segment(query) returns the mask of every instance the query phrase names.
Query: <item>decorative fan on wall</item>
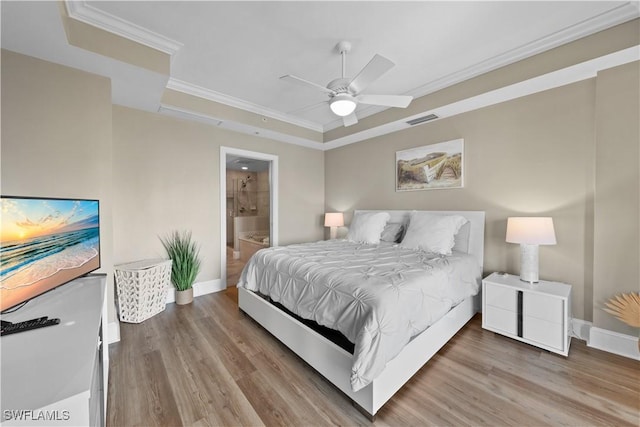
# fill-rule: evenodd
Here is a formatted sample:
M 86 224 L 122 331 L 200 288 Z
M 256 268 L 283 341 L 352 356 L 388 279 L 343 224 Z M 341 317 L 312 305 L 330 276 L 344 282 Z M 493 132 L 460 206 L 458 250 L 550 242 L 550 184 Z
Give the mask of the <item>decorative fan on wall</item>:
M 352 79 L 346 77 L 346 56 L 351 49 L 351 43 L 342 40 L 336 47 L 342 57 L 342 77 L 333 80 L 325 87 L 293 75 L 287 75 L 280 77 L 280 79 L 320 90 L 328 95 L 329 99 L 320 104 L 328 104 L 333 113 L 343 118 L 344 126 L 350 126 L 359 122 L 354 112 L 358 104 L 363 104 L 405 108 L 412 102 L 413 96 L 397 95 L 385 95 L 361 94 L 368 86 L 392 68 L 395 64 L 383 56 L 376 54 L 370 62 Z

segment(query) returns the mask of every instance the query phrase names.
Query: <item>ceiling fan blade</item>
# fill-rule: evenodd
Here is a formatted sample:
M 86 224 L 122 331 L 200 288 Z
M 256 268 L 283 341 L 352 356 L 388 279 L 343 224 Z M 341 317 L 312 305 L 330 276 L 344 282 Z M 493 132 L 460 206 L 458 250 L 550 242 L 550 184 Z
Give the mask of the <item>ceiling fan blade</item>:
M 346 127 L 357 124 L 359 122 L 355 113 L 353 113 L 351 114 L 343 117 L 343 123 L 345 127 Z
M 376 54 L 373 58 L 360 72 L 360 73 L 353 78 L 348 87 L 355 94 L 359 93 L 389 70 L 395 65 L 392 61 L 380 55 Z
M 304 86 L 311 87 L 322 91 L 331 94 L 335 94 L 335 92 L 327 88 L 320 85 L 298 77 L 291 75 L 285 75 L 280 77 L 280 79 L 286 81 Z
M 406 108 L 410 104 L 413 99 L 413 96 L 395 95 L 372 95 L 364 94 L 356 97 L 357 101 L 364 104 L 384 106 L 403 108 Z

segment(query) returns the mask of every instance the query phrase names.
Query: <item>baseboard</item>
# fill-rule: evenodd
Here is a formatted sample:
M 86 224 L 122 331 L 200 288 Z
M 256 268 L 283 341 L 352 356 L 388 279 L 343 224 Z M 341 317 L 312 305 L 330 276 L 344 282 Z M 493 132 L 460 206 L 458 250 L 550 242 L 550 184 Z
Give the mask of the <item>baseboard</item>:
M 194 296 L 195 297 L 220 291 L 227 289 L 223 287 L 220 279 L 215 279 L 208 281 L 195 283 L 193 286 Z M 171 303 L 175 302 L 175 289 L 170 289 L 167 295 L 166 303 Z
M 592 322 L 586 321 L 581 319 L 573 318 L 571 321 L 571 326 L 570 335 L 580 340 L 588 342 L 589 340 L 589 333 L 592 326 Z
M 587 344 L 588 346 L 633 359 L 640 360 L 640 352 L 638 346 L 638 337 L 636 337 L 607 330 L 591 326 L 589 337 Z
M 592 323 L 581 319 L 573 318 L 571 321 L 571 327 L 570 332 L 571 336 L 587 342 L 587 346 L 611 353 L 637 360 L 640 360 L 640 352 L 638 348 L 638 338 L 636 337 L 600 328 L 594 327 Z
M 120 329 L 119 322 L 120 321 L 116 320 L 107 324 L 108 328 L 107 332 L 108 344 L 110 344 L 115 343 L 120 341 Z

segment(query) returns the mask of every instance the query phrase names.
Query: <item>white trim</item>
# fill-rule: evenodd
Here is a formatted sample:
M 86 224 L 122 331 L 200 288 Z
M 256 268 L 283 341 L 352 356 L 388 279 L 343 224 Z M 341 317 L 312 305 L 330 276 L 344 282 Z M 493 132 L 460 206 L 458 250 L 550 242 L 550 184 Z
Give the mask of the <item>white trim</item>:
M 226 288 L 222 286 L 220 278 L 212 280 L 194 283 L 193 288 L 193 293 L 194 297 L 196 297 L 212 293 L 221 291 Z M 169 291 L 167 295 L 166 303 L 171 303 L 175 302 L 175 288 L 172 287 Z
M 107 335 L 108 339 L 108 344 L 112 344 L 120 341 L 120 325 L 118 320 L 116 319 L 115 321 L 108 323 L 108 331 Z M 108 352 L 108 349 L 104 350 Z
M 629 48 L 533 78 L 439 107 L 392 122 L 333 140 L 324 144 L 323 149 L 327 150 L 340 147 L 367 139 L 414 127 L 405 122 L 409 120 L 431 114 L 437 115 L 439 119 L 426 122 L 423 125 L 445 118 L 497 104 L 591 78 L 596 77 L 598 71 L 640 60 L 640 45 Z
M 278 206 L 279 204 L 279 193 L 278 156 L 276 155 L 240 149 L 229 147 L 221 146 L 219 167 L 220 173 L 220 185 L 219 189 L 220 205 L 220 254 L 221 288 L 227 288 L 226 279 L 227 275 L 226 268 L 226 263 L 227 259 L 226 252 L 226 223 L 227 216 L 226 205 L 226 158 L 227 154 L 270 162 L 269 172 L 270 176 L 270 238 L 271 246 L 278 246 L 279 228 L 278 230 L 279 216 Z
M 570 322 L 571 328 L 569 332 L 571 336 L 583 341 L 588 342 L 589 340 L 589 335 L 592 324 L 591 322 L 576 318 L 572 318 Z
M 266 138 L 308 148 L 323 150 L 323 143 L 274 131 L 267 129 L 253 126 L 240 122 L 229 120 L 225 120 L 197 112 L 165 104 L 161 104 L 158 110 L 159 113 L 183 119 L 195 121 L 204 123 L 225 129 L 250 135 L 262 138 Z
M 478 63 L 429 83 L 409 92 L 409 96 L 420 97 L 505 66 L 555 48 L 638 17 L 639 13 L 629 2 L 587 20 L 566 28 L 544 37 Z
M 167 89 L 169 89 L 205 99 L 239 109 L 275 119 L 281 121 L 317 132 L 322 133 L 323 129 L 322 125 L 287 114 L 222 93 L 173 78 L 170 78 L 167 84 Z
M 607 330 L 591 326 L 590 331 L 588 344 L 588 346 L 633 359 L 640 360 L 640 354 L 638 346 L 638 337 L 636 337 Z
M 93 6 L 88 4 L 83 0 L 65 0 L 65 4 L 68 15 L 73 19 L 144 45 L 163 52 L 169 55 L 175 54 L 184 44 L 147 29 L 143 27 L 101 10 Z
M 189 110 L 164 104 L 160 104 L 158 111 L 159 113 L 187 120 L 197 121 L 200 122 L 218 127 L 222 125 L 224 121 L 221 119 Z
M 640 12 L 637 2 L 628 2 L 606 12 L 574 25 L 463 69 L 439 78 L 406 93 L 417 98 L 483 74 L 544 52 L 614 26 L 634 19 L 640 16 Z M 65 6 L 70 17 L 90 25 L 172 55 L 182 48 L 183 44 L 133 23 L 103 11 L 81 0 L 65 0 Z M 275 119 L 321 133 L 343 126 L 342 120 L 338 119 L 324 126 L 317 123 L 275 110 L 170 77 L 167 88 Z M 377 106 L 369 106 L 358 110 L 357 116 L 361 119 L 383 111 L 388 108 Z M 331 148 L 311 147 L 326 150 Z M 389 133 L 384 131 L 377 136 Z M 283 141 L 296 144 L 300 142 Z
M 581 319 L 573 318 L 571 321 L 571 335 L 579 339 L 587 342 L 587 346 L 611 353 L 637 360 L 640 360 L 640 352 L 638 348 L 638 337 L 628 335 L 592 326 L 592 322 L 586 321 Z
M 566 28 L 544 37 L 470 66 L 432 81 L 404 94 L 418 98 L 483 74 L 544 52 L 606 29 L 636 18 L 640 15 L 637 2 L 628 2 L 587 20 Z M 358 110 L 358 118 L 362 119 L 388 109 L 388 107 L 370 106 Z M 324 126 L 324 132 L 343 126 L 342 119 L 338 119 Z
M 199 121 L 230 130 L 301 146 L 326 151 L 413 127 L 405 122 L 409 120 L 431 114 L 435 114 L 440 118 L 421 124 L 425 125 L 439 120 L 493 105 L 595 77 L 599 71 L 632 62 L 640 60 L 640 44 L 626 49 L 596 58 L 520 82 L 446 105 L 441 106 L 372 128 L 368 129 L 323 143 L 233 121 L 228 121 L 172 106 L 162 104 L 158 112 L 178 117 Z M 216 102 L 222 101 L 211 99 Z

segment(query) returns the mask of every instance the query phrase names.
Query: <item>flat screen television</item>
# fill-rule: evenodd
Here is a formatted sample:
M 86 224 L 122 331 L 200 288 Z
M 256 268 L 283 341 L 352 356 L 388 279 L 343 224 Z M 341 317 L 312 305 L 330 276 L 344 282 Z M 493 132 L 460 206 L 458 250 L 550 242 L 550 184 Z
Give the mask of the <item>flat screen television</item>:
M 57 287 L 100 268 L 99 200 L 0 196 L 0 312 L 5 311 Z

